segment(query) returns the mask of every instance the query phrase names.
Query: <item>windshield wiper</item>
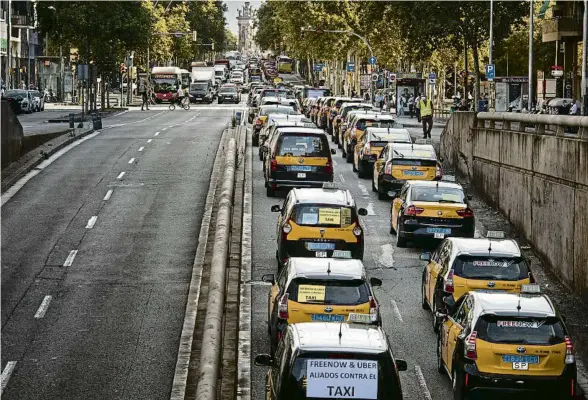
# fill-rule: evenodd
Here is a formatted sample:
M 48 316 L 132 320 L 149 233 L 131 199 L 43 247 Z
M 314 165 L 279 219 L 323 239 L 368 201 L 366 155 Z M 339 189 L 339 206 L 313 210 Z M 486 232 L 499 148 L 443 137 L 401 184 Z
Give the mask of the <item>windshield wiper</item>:
M 437 201 L 440 203 L 454 203 L 459 204 L 460 202 L 455 201 L 451 200 L 447 200 L 441 199 Z
M 404 155 L 393 149 L 394 153 L 398 155 L 402 158 L 404 158 Z

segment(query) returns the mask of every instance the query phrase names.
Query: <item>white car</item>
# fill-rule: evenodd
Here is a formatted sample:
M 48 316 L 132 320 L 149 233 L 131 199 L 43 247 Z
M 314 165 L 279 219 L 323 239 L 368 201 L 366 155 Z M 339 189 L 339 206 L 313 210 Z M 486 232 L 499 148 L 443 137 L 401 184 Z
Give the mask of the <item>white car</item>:
M 43 111 L 44 109 L 44 98 L 38 90 L 28 90 L 31 99 L 31 103 L 32 111 Z
M 231 72 L 230 83 L 241 84 L 245 83 L 244 82 L 244 76 L 242 72 L 236 71 Z

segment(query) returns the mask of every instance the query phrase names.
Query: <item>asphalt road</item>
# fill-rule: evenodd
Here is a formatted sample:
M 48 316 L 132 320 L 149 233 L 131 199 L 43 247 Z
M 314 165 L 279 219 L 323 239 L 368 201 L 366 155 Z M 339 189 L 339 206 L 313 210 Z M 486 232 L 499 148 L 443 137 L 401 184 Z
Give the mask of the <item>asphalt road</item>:
M 2 333 L 2 371 L 12 370 L 12 374 L 3 378 L 3 399 L 168 399 L 170 394 L 190 277 L 213 160 L 223 129 L 230 121 L 232 111 L 227 107 L 196 107 L 189 110 L 166 111 L 166 106 L 149 112 L 131 111 L 108 119 L 102 132 L 67 152 L 33 178 L 2 207 Z
M 368 216 L 361 217 L 366 236 L 364 263 L 370 277 L 382 278 L 383 286 L 374 289 L 383 318 L 383 328 L 389 337 L 395 356 L 408 361 L 408 371 L 400 373 L 404 398 L 413 400 L 452 399 L 451 381 L 448 377 L 439 373 L 436 368 L 436 334 L 432 331 L 432 312 L 421 309 L 421 277 L 425 263 L 418 259 L 423 248 L 396 248 L 395 237 L 389 233 L 390 201 L 379 201 L 371 189 L 371 180 L 359 179 L 342 157 L 339 149 L 334 157 L 335 182 L 342 188 L 350 190 L 358 206 L 368 209 Z M 277 273 L 275 233 L 277 215 L 269 211 L 273 204 L 283 204 L 283 198 L 266 198 L 261 162 L 256 157 L 258 148 L 254 148 L 253 183 L 253 216 L 252 229 L 253 233 L 252 310 L 252 360 L 257 354 L 269 353 L 269 338 L 267 332 L 267 295 L 270 288 L 261 281 L 262 274 Z M 259 399 L 264 397 L 266 368 L 252 365 L 252 398 Z M 398 121 L 406 125 L 414 139 L 422 136 L 422 129 L 417 124 L 416 119 L 402 118 Z M 438 123 L 431 134 L 434 144 L 438 144 L 442 126 Z M 501 398 L 528 398 L 520 395 L 511 397 L 501 395 Z M 529 398 L 538 399 L 536 395 Z M 337 147 L 331 143 L 332 149 Z

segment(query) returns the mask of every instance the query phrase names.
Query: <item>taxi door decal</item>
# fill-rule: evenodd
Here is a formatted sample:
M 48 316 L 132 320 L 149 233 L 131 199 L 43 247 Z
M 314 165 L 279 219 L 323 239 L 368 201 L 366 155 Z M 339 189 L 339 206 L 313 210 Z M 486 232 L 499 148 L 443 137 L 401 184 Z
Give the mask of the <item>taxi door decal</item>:
M 432 260 L 429 264 L 430 266 L 430 274 L 428 290 L 428 299 L 432 307 L 432 311 L 435 312 L 435 304 L 433 304 L 433 298 L 435 294 L 435 291 L 441 270 L 442 270 L 441 265 L 436 262 Z
M 397 221 L 398 219 L 399 211 L 402 205 L 402 200 L 398 197 L 393 200 L 392 205 L 392 223 L 396 231 L 398 228 Z

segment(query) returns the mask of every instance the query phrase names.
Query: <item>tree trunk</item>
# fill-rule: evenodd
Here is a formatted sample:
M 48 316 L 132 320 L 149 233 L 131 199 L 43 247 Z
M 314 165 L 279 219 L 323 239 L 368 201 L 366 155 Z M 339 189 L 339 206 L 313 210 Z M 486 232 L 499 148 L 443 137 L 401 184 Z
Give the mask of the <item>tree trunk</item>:
M 107 108 L 110 109 L 110 104 L 108 92 L 111 80 L 111 78 L 110 80 L 111 74 L 109 74 L 109 79 L 108 83 L 105 84 L 106 96 L 106 100 Z
M 468 65 L 468 47 L 464 37 L 464 68 L 465 72 L 464 81 L 464 100 L 467 104 L 468 94 L 468 80 L 469 76 Z
M 478 112 L 478 105 L 480 77 L 479 70 L 480 72 L 479 63 L 478 43 L 475 43 L 472 47 L 474 63 L 475 79 L 474 96 L 473 94 L 474 100 L 474 110 Z
M 105 76 L 101 75 L 101 110 L 103 111 L 105 107 L 104 108 L 106 96 L 105 95 L 105 82 L 104 77 Z

